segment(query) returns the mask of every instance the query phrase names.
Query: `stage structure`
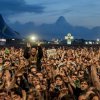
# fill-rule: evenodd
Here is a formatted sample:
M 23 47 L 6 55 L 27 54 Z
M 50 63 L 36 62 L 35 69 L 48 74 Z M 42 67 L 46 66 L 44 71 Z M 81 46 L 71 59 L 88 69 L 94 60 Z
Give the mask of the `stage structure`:
M 68 33 L 66 37 L 65 35 L 65 39 L 67 40 L 67 44 L 70 45 L 71 45 L 74 38 L 71 34 L 72 33 Z

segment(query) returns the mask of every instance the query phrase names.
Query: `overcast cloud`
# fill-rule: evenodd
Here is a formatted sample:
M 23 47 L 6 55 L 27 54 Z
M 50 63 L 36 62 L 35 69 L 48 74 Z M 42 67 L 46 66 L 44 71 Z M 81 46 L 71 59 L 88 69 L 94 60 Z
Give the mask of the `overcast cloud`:
M 43 13 L 44 11 L 45 6 L 44 8 L 42 5 L 38 4 L 31 4 L 33 5 L 28 4 L 23 0 L 0 0 L 0 13 L 3 15 L 10 15 L 22 13 L 28 13 L 26 12 L 31 13 L 31 12 L 36 13 Z

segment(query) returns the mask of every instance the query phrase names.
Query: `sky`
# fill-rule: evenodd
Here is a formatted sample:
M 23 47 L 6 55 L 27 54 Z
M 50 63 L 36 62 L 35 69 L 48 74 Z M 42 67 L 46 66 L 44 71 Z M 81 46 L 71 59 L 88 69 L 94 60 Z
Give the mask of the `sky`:
M 52 23 L 56 21 L 58 17 L 63 16 L 65 17 L 67 21 L 73 25 L 75 25 L 80 26 L 78 25 L 85 26 L 91 28 L 95 26 L 100 26 L 100 0 L 0 0 L 0 13 L 3 15 L 4 19 L 10 23 L 15 23 L 16 21 L 21 23 L 23 24 L 29 22 L 35 22 L 38 26 L 38 24 L 47 23 Z

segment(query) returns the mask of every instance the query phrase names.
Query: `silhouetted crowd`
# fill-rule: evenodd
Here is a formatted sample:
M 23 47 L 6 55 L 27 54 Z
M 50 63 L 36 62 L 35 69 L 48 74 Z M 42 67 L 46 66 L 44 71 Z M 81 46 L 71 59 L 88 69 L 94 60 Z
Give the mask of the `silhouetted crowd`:
M 12 47 L 6 48 L 0 48 L 0 100 L 100 100 L 100 48 L 98 47 L 56 47 L 58 48 L 53 47 L 49 48 L 41 47 L 41 45 L 36 46 L 38 47 L 32 47 L 28 42 L 26 48 L 18 48 Z

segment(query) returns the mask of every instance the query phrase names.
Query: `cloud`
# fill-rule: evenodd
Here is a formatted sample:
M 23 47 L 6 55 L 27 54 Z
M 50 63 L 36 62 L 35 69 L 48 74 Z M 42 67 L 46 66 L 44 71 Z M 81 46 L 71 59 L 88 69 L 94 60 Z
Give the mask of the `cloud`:
M 63 8 L 65 9 L 52 10 L 44 13 L 47 13 L 49 17 L 50 16 L 59 16 L 71 13 L 73 11 L 69 8 Z
M 68 13 L 72 12 L 72 9 L 64 9 L 63 8 L 62 13 Z
M 45 7 L 39 4 L 38 6 L 38 4 L 34 4 L 30 5 L 28 4 L 23 0 L 0 0 L 0 13 L 4 15 L 11 15 L 21 13 L 28 13 L 26 12 L 31 13 L 38 13 L 36 14 L 41 13 L 45 12 L 44 11 L 44 9 Z

